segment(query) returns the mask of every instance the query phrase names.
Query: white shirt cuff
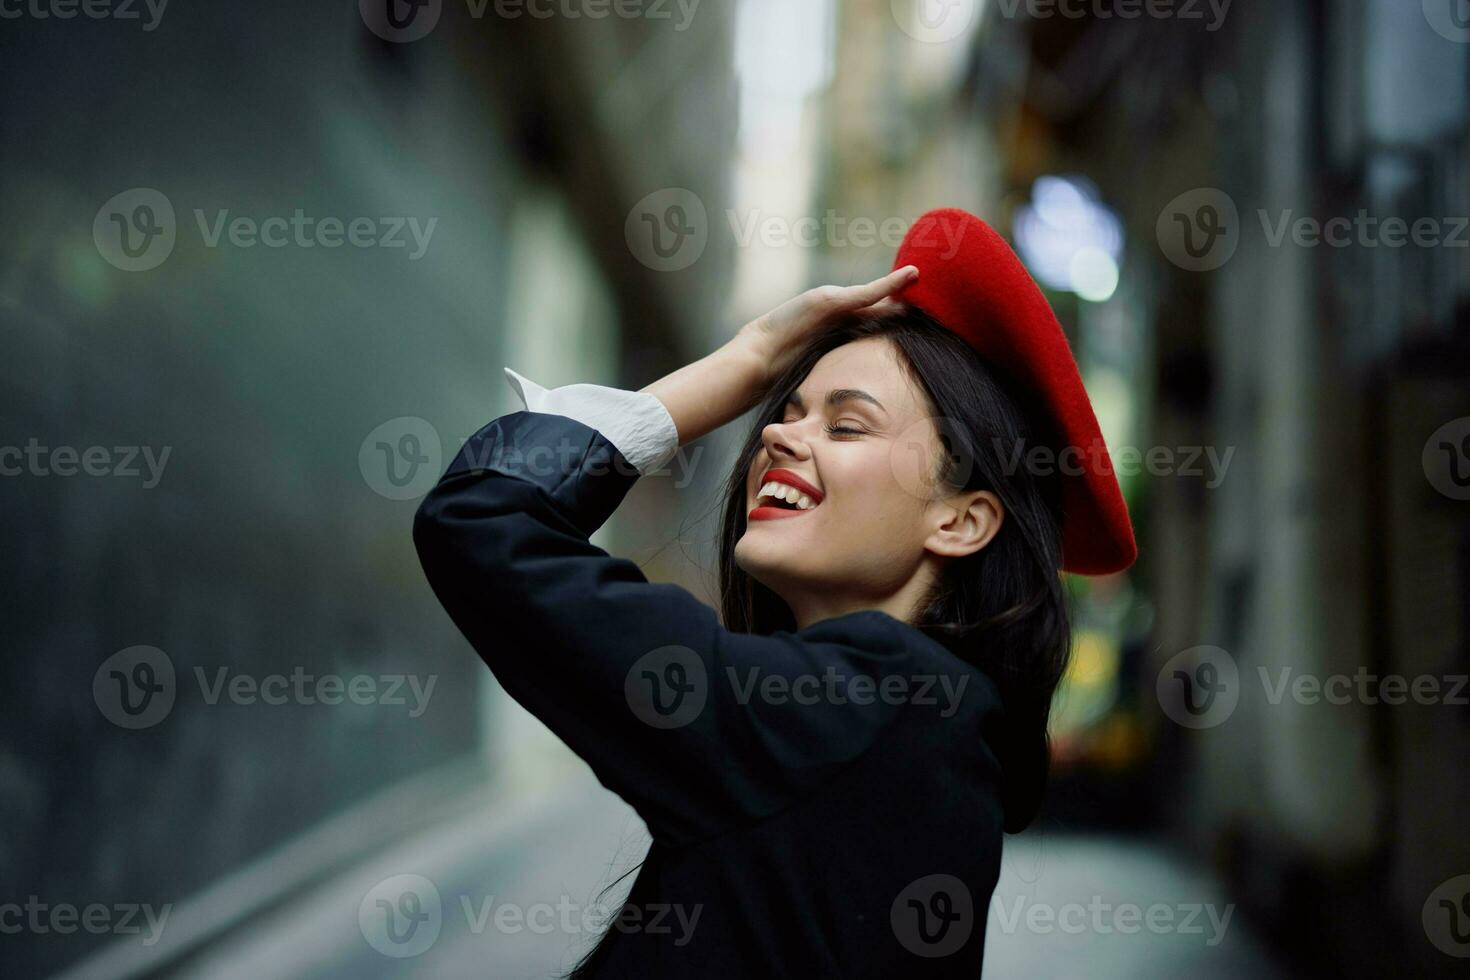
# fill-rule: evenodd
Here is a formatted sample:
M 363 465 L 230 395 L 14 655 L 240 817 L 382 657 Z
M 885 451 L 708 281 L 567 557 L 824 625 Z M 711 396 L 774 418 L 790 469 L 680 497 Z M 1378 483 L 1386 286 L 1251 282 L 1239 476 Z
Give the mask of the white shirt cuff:
M 508 382 L 528 411 L 559 415 L 579 422 L 599 432 L 643 475 L 656 470 L 674 456 L 678 449 L 677 427 L 663 404 L 652 394 L 589 384 L 576 384 L 547 389 L 505 367 L 504 371 Z

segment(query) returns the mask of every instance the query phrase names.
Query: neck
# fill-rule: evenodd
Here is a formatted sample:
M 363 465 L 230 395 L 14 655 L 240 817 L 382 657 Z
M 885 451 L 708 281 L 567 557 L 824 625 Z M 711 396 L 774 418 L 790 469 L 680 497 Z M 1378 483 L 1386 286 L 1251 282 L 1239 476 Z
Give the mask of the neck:
M 871 610 L 883 612 L 902 622 L 912 622 L 918 611 L 918 606 L 929 590 L 929 575 L 917 574 L 901 588 L 889 595 L 876 597 L 844 595 L 829 592 L 812 594 L 806 593 L 782 596 L 792 611 L 798 629 L 803 629 L 818 622 L 855 612 Z

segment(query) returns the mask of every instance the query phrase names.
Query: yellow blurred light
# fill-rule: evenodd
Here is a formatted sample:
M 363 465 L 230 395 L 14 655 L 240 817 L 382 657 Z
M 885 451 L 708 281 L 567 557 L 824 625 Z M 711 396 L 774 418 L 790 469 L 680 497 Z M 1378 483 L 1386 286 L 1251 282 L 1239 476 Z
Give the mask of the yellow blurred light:
M 1075 639 L 1073 655 L 1066 677 L 1069 684 L 1087 687 L 1096 687 L 1110 682 L 1116 674 L 1118 665 L 1115 645 L 1107 635 L 1093 630 L 1079 630 Z

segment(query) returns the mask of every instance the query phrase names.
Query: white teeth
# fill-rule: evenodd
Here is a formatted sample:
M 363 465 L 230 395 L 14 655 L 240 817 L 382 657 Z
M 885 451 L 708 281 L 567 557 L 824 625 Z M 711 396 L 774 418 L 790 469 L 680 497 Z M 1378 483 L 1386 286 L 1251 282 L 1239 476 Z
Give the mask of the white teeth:
M 794 487 L 775 481 L 769 481 L 761 485 L 756 497 L 769 497 L 790 503 L 802 510 L 808 510 L 816 506 L 810 496 L 801 492 Z

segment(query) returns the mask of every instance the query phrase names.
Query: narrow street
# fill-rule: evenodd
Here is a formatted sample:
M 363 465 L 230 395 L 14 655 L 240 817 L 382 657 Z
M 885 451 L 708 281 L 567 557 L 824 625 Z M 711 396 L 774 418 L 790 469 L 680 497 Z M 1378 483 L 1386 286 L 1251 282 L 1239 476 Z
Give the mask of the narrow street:
M 601 891 L 637 862 L 648 842 L 640 820 L 584 772 L 539 800 L 505 804 L 504 812 L 468 815 L 454 824 L 417 837 L 311 892 L 198 958 L 175 976 L 233 980 L 310 977 L 325 980 L 388 980 L 392 978 L 550 978 L 566 974 L 601 932 Z M 1028 833 L 1007 841 L 1000 883 L 988 907 L 986 976 L 1031 978 L 1248 977 L 1268 979 L 1281 976 L 1211 880 L 1168 856 L 1161 847 L 1141 840 Z M 363 924 L 358 913 L 375 902 L 375 886 L 410 873 L 432 882 L 439 902 L 419 905 L 428 932 L 398 946 Z

